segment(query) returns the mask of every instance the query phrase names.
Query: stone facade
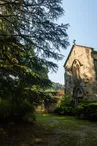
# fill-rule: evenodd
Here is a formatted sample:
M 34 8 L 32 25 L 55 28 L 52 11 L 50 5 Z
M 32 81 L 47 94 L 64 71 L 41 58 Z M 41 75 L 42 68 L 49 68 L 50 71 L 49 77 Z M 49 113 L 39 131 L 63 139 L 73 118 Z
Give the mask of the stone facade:
M 72 94 L 73 99 L 76 103 L 77 102 L 82 99 L 91 100 L 97 100 L 97 52 L 92 48 L 84 46 L 77 45 L 73 45 L 66 61 L 64 65 L 65 71 L 64 78 L 65 76 L 65 92 L 68 94 Z

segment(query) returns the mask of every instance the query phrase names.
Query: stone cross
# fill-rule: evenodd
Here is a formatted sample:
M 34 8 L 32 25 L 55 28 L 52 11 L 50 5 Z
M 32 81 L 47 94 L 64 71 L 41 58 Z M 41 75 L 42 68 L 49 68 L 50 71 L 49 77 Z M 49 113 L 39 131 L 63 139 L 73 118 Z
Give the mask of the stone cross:
M 75 45 L 76 40 L 73 40 L 73 44 Z

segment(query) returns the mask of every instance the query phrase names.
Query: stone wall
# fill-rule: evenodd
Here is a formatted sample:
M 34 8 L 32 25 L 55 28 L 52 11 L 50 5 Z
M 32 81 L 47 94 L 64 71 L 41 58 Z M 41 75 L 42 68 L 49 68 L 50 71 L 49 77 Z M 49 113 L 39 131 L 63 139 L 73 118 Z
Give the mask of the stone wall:
M 78 100 L 83 98 L 89 100 L 97 100 L 97 96 L 96 98 L 97 92 L 97 85 L 95 68 L 94 63 L 94 57 L 97 58 L 97 54 L 93 53 L 93 49 L 86 47 L 75 45 L 74 46 L 67 61 L 65 65 L 65 83 L 66 93 L 68 93 L 72 94 L 73 97 L 78 99 Z M 97 64 L 96 65 L 97 67 Z

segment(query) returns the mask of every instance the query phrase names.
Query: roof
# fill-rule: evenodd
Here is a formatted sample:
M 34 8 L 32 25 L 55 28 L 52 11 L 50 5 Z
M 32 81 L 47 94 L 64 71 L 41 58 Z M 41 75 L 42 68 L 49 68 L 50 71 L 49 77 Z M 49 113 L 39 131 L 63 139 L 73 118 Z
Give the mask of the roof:
M 92 54 L 96 54 L 97 56 L 97 51 L 93 51 Z
M 94 48 L 85 46 L 79 45 L 74 44 L 71 49 L 69 54 L 64 64 L 64 68 L 65 67 L 68 60 L 75 46 L 82 47 L 90 49 L 92 49 L 93 52 Z M 94 52 L 96 52 L 95 50 Z

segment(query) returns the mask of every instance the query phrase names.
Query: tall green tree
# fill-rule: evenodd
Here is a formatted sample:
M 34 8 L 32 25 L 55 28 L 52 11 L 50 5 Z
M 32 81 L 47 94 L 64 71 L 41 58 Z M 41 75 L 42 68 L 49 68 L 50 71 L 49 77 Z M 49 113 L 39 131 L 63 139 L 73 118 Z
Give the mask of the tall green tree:
M 18 103 L 22 103 L 26 99 L 33 103 L 37 103 L 40 101 L 40 97 L 43 97 L 44 94 L 42 88 L 50 85 L 50 81 L 48 79 L 47 74 L 50 69 L 55 70 L 57 69 L 57 65 L 49 59 L 61 60 L 63 56 L 60 52 L 61 48 L 65 49 L 68 45 L 68 36 L 66 31 L 68 27 L 68 24 L 57 24 L 57 20 L 62 14 L 63 16 L 64 11 L 62 7 L 62 0 L 0 0 L 0 90 L 1 88 L 0 97 L 3 98 L 8 98 Z
M 16 44 L 19 43 L 21 49 L 27 52 L 30 52 L 30 56 L 32 48 L 36 49 L 34 50 L 40 60 L 41 61 L 50 67 L 58 67 L 52 62 L 48 61 L 48 59 L 53 58 L 57 60 L 58 60 L 62 59 L 62 55 L 60 53 L 60 48 L 66 48 L 68 44 L 68 36 L 66 32 L 67 28 L 68 28 L 68 24 L 64 24 L 58 25 L 55 21 L 62 15 L 64 11 L 62 7 L 61 6 L 62 0 L 20 0 L 22 1 L 16 0 L 0 0 L 0 10 L 1 8 L 2 12 L 0 15 L 0 17 L 2 21 L 1 25 L 4 24 L 4 30 L 2 31 L 0 33 L 1 38 L 3 38 L 5 42 L 9 42 L 8 38 L 12 40 L 9 40 L 16 43 Z M 16 46 L 13 46 L 16 53 Z M 32 63 L 32 58 L 29 57 L 29 58 Z M 6 32 L 5 29 L 6 29 L 8 30 Z M 12 48 L 12 43 L 11 46 Z

